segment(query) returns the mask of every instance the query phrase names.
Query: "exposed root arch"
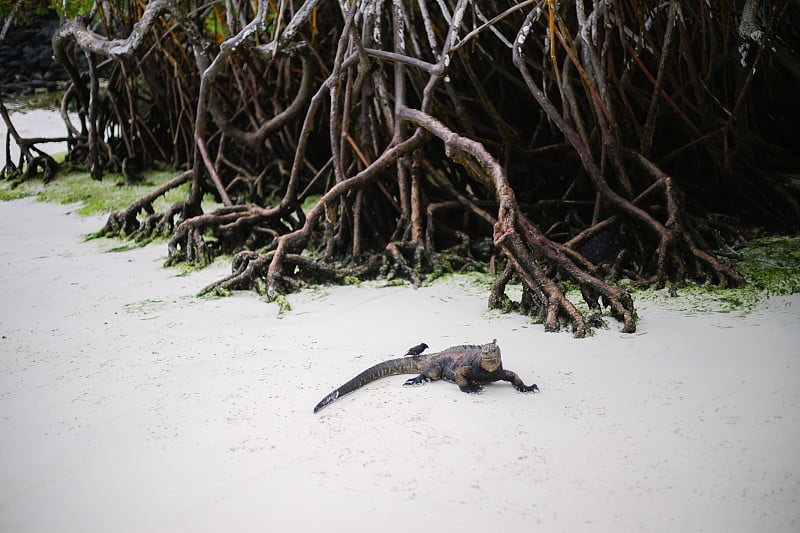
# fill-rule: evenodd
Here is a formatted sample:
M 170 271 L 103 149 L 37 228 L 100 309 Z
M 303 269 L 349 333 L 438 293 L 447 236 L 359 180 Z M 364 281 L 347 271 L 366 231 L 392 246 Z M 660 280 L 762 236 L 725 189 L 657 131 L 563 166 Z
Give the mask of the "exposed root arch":
M 36 177 L 41 176 L 45 184 L 49 182 L 55 175 L 59 168 L 59 164 L 49 155 L 35 146 L 39 144 L 66 141 L 66 138 L 23 138 L 18 132 L 11 121 L 7 109 L 0 97 L 0 116 L 6 125 L 7 133 L 5 141 L 5 156 L 6 164 L 0 171 L 0 179 L 24 181 Z M 12 137 L 20 150 L 18 163 L 14 164 L 11 157 L 10 144 Z
M 538 297 L 540 306 L 544 311 L 545 328 L 550 331 L 560 330 L 562 318 L 571 323 L 575 337 L 583 337 L 587 331 L 586 320 L 573 303 L 568 300 L 559 286 L 547 276 L 534 259 L 534 254 L 539 255 L 567 274 L 590 293 L 600 293 L 611 307 L 613 316 L 623 322 L 623 332 L 635 331 L 632 300 L 626 291 L 614 288 L 584 272 L 542 235 L 535 225 L 519 213 L 515 194 L 499 164 L 483 146 L 476 142 L 457 134 L 429 115 L 417 110 L 404 108 L 397 114 L 402 118 L 436 136 L 444 142 L 446 155 L 472 171 L 483 173 L 483 181 L 490 180 L 494 185 L 499 202 L 498 216 L 494 228 L 494 242 L 504 253 L 527 288 Z
M 153 207 L 153 202 L 171 190 L 189 181 L 192 175 L 192 171 L 186 171 L 176 176 L 161 186 L 137 200 L 125 209 L 120 211 L 115 211 L 110 214 L 104 227 L 98 232 L 96 236 L 117 237 L 129 237 L 133 236 L 140 239 L 149 239 L 160 224 L 164 224 L 164 231 L 170 231 L 172 217 L 168 214 L 157 215 Z M 137 219 L 142 212 L 146 213 L 150 217 L 154 217 L 160 221 L 155 223 L 155 219 L 150 218 L 143 224 Z M 165 224 L 168 219 L 169 223 Z
M 633 301 L 616 283 L 624 277 L 643 285 L 677 285 L 687 279 L 727 286 L 741 283 L 741 275 L 714 254 L 739 236 L 728 220 L 739 202 L 751 187 L 759 193 L 755 214 L 775 202 L 782 216 L 798 223 L 797 200 L 780 198 L 782 187 L 760 187 L 772 174 L 753 176 L 762 161 L 753 147 L 799 143 L 795 129 L 782 130 L 788 140 L 759 139 L 759 132 L 769 131 L 770 99 L 792 76 L 766 74 L 768 65 L 793 65 L 792 61 L 765 62 L 787 22 L 774 11 L 750 18 L 763 32 L 757 43 L 748 43 L 706 3 L 656 6 L 599 1 L 556 4 L 544 1 L 475 3 L 465 0 L 370 2 L 306 1 L 194 3 L 192 13 L 176 0 L 151 0 L 142 12 L 101 4 L 108 12 L 65 24 L 53 43 L 76 85 L 68 94 L 78 105 L 82 128 L 71 129 L 78 158 L 94 165 L 128 164 L 135 175 L 139 162 L 166 157 L 192 181 L 188 196 L 162 213 L 152 212 L 153 194 L 108 218 L 108 233 L 143 237 L 156 232 L 169 235 L 169 263 L 207 263 L 220 254 L 235 255 L 232 274 L 206 290 L 258 289 L 273 299 L 307 282 L 372 275 L 399 276 L 418 283 L 442 268 L 465 269 L 484 261 L 501 272 L 490 295 L 490 305 L 503 305 L 506 285 L 513 277 L 523 282 L 522 307 L 539 317 L 549 331 L 569 326 L 577 337 L 591 330 L 597 309 L 607 310 L 629 332 L 635 328 Z M 707 52 L 729 42 L 755 45 L 756 55 L 709 60 Z M 563 293 L 575 285 L 592 311 L 583 314 Z M 786 147 L 768 152 L 786 157 L 781 168 L 796 168 L 800 162 Z M 204 213 L 202 200 L 209 194 L 224 207 Z M 79 74 L 80 53 L 90 53 L 88 78 Z M 107 95 L 97 89 L 99 75 L 111 80 Z M 715 209 L 703 210 L 707 191 L 714 191 Z M 726 197 L 727 183 L 745 184 Z M 800 16 L 787 6 L 788 22 Z M 690 152 L 698 161 L 677 161 Z
M 674 179 L 661 170 L 641 153 L 629 150 L 624 153 L 629 157 L 654 179 L 654 183 L 662 192 L 666 202 L 667 218 L 665 225 L 659 232 L 659 243 L 655 253 L 656 267 L 654 274 L 645 282 L 662 288 L 667 281 L 680 282 L 689 277 L 697 279 L 704 278 L 722 288 L 739 286 L 746 280 L 731 266 L 721 261 L 702 248 L 696 241 L 699 236 L 696 229 L 685 215 L 685 211 L 680 202 L 681 194 L 678 190 Z M 694 272 L 689 273 L 687 261 L 691 261 Z

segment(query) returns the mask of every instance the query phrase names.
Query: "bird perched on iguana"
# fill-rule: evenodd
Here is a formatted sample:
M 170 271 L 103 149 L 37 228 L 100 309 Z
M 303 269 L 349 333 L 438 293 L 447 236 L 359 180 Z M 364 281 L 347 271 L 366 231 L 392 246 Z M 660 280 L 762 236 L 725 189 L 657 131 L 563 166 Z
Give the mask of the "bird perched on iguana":
M 437 353 L 392 359 L 377 364 L 362 372 L 324 397 L 314 408 L 315 413 L 319 411 L 340 397 L 354 391 L 375 380 L 392 375 L 420 373 L 415 377 L 407 380 L 404 385 L 414 385 L 429 381 L 442 379 L 456 383 L 464 393 L 479 393 L 482 389 L 482 384 L 508 380 L 520 392 L 535 392 L 539 390 L 536 384 L 526 386 L 516 373 L 503 369 L 500 349 L 495 340 L 490 343 L 479 345 L 461 345 L 448 348 Z
M 419 355 L 426 350 L 429 346 L 424 342 L 419 344 L 408 349 L 408 351 L 403 355 L 408 356 L 415 356 Z

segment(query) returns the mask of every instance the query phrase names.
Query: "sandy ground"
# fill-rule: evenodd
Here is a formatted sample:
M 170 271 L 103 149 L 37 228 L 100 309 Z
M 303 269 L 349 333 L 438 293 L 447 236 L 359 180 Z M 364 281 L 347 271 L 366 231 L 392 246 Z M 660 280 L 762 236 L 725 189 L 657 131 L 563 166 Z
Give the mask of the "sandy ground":
M 186 275 L 161 267 L 167 249 L 163 244 L 114 253 L 115 241 L 82 242 L 82 236 L 101 227 L 104 218 L 69 215 L 70 207 L 19 200 L 0 206 L 0 532 L 390 531 L 659 531 L 791 532 L 800 530 L 800 297 L 774 298 L 747 317 L 717 314 L 690 317 L 641 303 L 638 333 L 621 335 L 616 324 L 588 339 L 574 341 L 568 333 L 550 334 L 523 318 L 486 312 L 485 295 L 456 281 L 423 288 L 333 288 L 291 296 L 288 314 L 248 293 L 221 299 L 196 299 L 193 294 L 228 271 L 226 263 Z M 326 393 L 370 365 L 425 340 L 433 351 L 464 342 L 485 343 L 497 337 L 507 367 L 540 386 L 542 394 L 520 394 L 507 384 L 490 385 L 482 395 L 466 395 L 447 382 L 402 388 L 403 376 L 384 379 L 343 398 L 315 416 L 311 409 Z

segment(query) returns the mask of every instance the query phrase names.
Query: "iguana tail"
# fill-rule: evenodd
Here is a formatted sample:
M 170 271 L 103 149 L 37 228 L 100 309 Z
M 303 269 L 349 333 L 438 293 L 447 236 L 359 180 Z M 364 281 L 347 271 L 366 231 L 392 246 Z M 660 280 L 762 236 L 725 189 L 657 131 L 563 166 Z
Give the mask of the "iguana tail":
M 318 403 L 314 409 L 314 413 L 316 413 L 340 397 L 345 395 L 358 389 L 369 383 L 388 376 L 402 374 L 413 374 L 421 372 L 425 368 L 428 357 L 421 357 L 407 357 L 387 360 L 377 364 L 365 370 L 352 379 L 331 392 Z

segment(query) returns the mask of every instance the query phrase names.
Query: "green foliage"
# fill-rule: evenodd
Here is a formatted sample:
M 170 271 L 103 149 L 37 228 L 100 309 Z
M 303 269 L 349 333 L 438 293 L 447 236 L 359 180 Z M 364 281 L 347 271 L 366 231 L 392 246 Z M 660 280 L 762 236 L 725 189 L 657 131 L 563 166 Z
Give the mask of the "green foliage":
M 302 211 L 306 216 L 310 212 L 320 199 L 321 199 L 322 195 L 317 194 L 315 195 L 310 195 L 306 197 L 301 206 Z
M 4 19 L 14 10 L 16 5 L 21 1 L 22 4 L 16 14 L 15 18 L 18 23 L 24 23 L 29 22 L 31 17 L 43 14 L 49 11 L 53 2 L 49 0 L 0 0 L 0 16 Z
M 748 280 L 745 285 L 737 288 L 721 289 L 709 284 L 688 283 L 680 287 L 672 287 L 658 290 L 637 288 L 630 280 L 623 280 L 619 285 L 628 289 L 637 303 L 652 302 L 659 306 L 690 315 L 713 313 L 736 313 L 745 315 L 753 311 L 770 296 L 782 296 L 800 293 L 800 237 L 774 236 L 754 240 L 738 251 L 739 257 L 733 266 Z M 593 312 L 584 301 L 578 286 L 565 280 L 562 284 L 565 295 L 586 317 Z M 445 276 L 444 279 L 458 279 L 462 288 L 470 280 L 478 286 L 483 285 L 477 293 L 484 292 L 491 287 L 492 277 L 482 273 L 472 273 L 468 275 Z M 506 294 L 510 298 L 506 305 L 509 311 L 521 297 L 521 285 L 516 281 L 507 285 Z M 638 321 L 638 315 L 633 318 Z
M 710 285 L 700 285 L 691 283 L 677 289 L 667 290 L 641 290 L 633 292 L 634 301 L 653 301 L 672 309 L 689 314 L 710 313 L 738 313 L 744 315 L 755 310 L 757 306 L 771 296 L 791 295 L 800 292 L 800 237 L 773 236 L 754 240 L 738 251 L 740 256 L 734 265 L 748 282 L 743 286 L 729 289 L 720 289 Z
M 93 0 L 0 0 L 0 18 L 4 19 L 14 8 L 17 3 L 21 1 L 21 5 L 15 16 L 15 23 L 23 25 L 30 23 L 35 17 L 54 12 L 67 18 L 71 18 L 89 12 L 94 4 Z
M 291 311 L 291 306 L 287 298 L 281 294 L 277 294 L 273 300 L 274 303 L 278 306 L 279 310 L 278 314 L 281 316 Z
M 765 292 L 769 295 L 786 295 L 800 292 L 800 237 L 775 236 L 755 240 L 751 242 L 740 252 L 743 258 L 739 265 L 740 270 L 754 289 Z
M 350 285 L 358 287 L 360 287 L 362 283 L 360 279 L 354 276 L 345 276 L 342 281 L 342 283 L 346 285 Z
M 101 181 L 93 180 L 88 173 L 61 174 L 54 180 L 44 187 L 39 180 L 24 182 L 17 186 L 7 181 L 0 182 L 0 200 L 11 200 L 35 195 L 39 201 L 66 204 L 79 203 L 83 205 L 76 211 L 82 215 L 94 215 L 124 209 L 159 185 L 164 183 L 173 177 L 173 172 L 169 171 L 148 172 L 146 182 L 130 186 L 119 182 L 124 178 L 119 177 L 119 181 L 115 181 L 112 175 Z M 186 186 L 169 191 L 165 196 L 158 199 L 154 204 L 155 210 L 162 210 L 173 203 L 184 199 L 187 193 Z
M 206 35 L 213 36 L 215 41 L 219 44 L 224 40 L 230 37 L 229 30 L 224 20 L 220 20 L 220 12 L 216 10 L 210 10 L 204 21 L 205 23 Z
M 0 201 L 8 201 L 17 200 L 31 196 L 36 193 L 32 191 L 30 187 L 14 187 L 12 183 L 7 181 L 0 181 Z
M 89 12 L 94 4 L 94 0 L 51 0 L 51 8 L 55 11 L 67 18 L 72 18 Z

